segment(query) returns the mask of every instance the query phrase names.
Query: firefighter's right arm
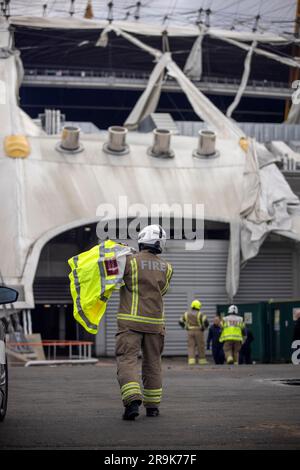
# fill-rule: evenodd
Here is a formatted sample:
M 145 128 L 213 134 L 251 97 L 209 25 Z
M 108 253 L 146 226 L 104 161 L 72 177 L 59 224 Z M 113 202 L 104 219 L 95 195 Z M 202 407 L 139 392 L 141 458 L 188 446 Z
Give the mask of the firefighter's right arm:
M 179 323 L 179 324 L 184 330 L 186 327 L 186 311 L 181 317 L 178 323 Z
M 167 292 L 169 288 L 170 283 L 173 273 L 173 269 L 171 265 L 172 264 L 167 263 L 166 281 L 165 285 L 162 290 L 161 293 L 163 297 Z

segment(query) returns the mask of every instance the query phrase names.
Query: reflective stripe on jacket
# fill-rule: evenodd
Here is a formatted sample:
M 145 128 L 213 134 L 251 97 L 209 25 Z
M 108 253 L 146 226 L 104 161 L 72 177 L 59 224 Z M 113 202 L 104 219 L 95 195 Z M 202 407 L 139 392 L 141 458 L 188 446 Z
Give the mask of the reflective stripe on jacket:
M 222 329 L 222 331 L 219 342 L 230 341 L 243 341 L 243 334 L 245 327 L 242 317 L 235 315 L 229 315 L 225 317 L 224 317 L 221 323 Z
M 100 322 L 106 310 L 106 305 L 115 288 L 123 284 L 123 277 L 126 261 L 126 255 L 132 253 L 132 248 L 126 246 L 110 240 L 104 242 L 95 246 L 91 249 L 69 259 L 68 262 L 72 272 L 69 274 L 71 295 L 73 299 L 73 314 L 75 319 L 90 333 L 97 334 Z
M 185 328 L 188 330 L 195 330 L 200 329 L 202 330 L 208 327 L 208 323 L 207 316 L 205 315 L 200 311 L 193 309 L 191 311 L 187 312 L 185 312 L 181 319 L 185 324 Z

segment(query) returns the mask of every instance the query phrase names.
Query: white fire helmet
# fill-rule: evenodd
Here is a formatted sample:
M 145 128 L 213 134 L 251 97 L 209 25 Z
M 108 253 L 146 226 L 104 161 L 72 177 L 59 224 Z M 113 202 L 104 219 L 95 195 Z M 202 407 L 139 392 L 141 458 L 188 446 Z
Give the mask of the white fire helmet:
M 143 228 L 140 232 L 138 236 L 138 243 L 139 245 L 143 244 L 144 246 L 148 246 L 153 248 L 160 253 L 162 252 L 166 244 L 166 239 L 167 239 L 165 230 L 159 225 L 149 225 Z
M 235 305 L 230 305 L 228 309 L 228 314 L 236 314 L 237 316 L 238 312 L 238 307 Z

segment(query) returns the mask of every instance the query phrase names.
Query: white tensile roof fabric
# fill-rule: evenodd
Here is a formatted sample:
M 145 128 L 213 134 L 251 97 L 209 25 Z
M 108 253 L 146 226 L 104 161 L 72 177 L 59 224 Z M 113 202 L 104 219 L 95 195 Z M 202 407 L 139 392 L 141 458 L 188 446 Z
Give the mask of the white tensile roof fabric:
M 231 299 L 236 293 L 239 275 L 240 247 L 244 261 L 255 255 L 267 234 L 272 231 L 300 240 L 300 217 L 297 212 L 299 201 L 275 165 L 271 163 L 260 169 L 258 163 L 260 147 L 252 143 L 247 154 L 237 145 L 240 132 L 238 126 L 229 120 L 200 93 L 171 59 L 167 57 L 167 67 L 174 75 L 191 101 L 195 101 L 198 114 L 211 124 L 215 121 L 218 132 L 217 145 L 221 157 L 205 160 L 192 157 L 192 152 L 197 146 L 197 139 L 179 136 L 172 136 L 172 146 L 175 151 L 175 159 L 158 159 L 148 155 L 147 150 L 152 143 L 152 135 L 129 133 L 130 154 L 119 157 L 105 153 L 102 148 L 107 138 L 106 134 L 81 138 L 85 151 L 75 155 L 61 154 L 54 148 L 60 137 L 39 136 L 38 131 L 27 116 L 18 107 L 16 97 L 18 75 L 15 55 L 9 54 L 7 58 L 0 60 L 0 99 L 0 138 L 2 142 L 6 135 L 19 133 L 27 135 L 30 143 L 31 153 L 27 159 L 11 159 L 4 154 L 3 144 L 0 151 L 0 188 L 2 204 L 0 211 L 0 224 L 3 228 L 0 247 L 1 272 L 4 279 L 8 284 L 25 286 L 25 301 L 20 301 L 17 307 L 33 307 L 32 285 L 42 245 L 62 231 L 97 219 L 97 210 L 101 204 L 111 204 L 118 208 L 120 197 L 127 196 L 129 205 L 142 204 L 150 210 L 153 203 L 177 204 L 204 205 L 206 219 L 230 223 L 232 238 L 228 263 L 227 292 Z M 224 141 L 219 135 L 227 137 Z
M 106 28 L 110 24 L 129 33 L 148 36 L 161 36 L 163 32 L 167 31 L 169 36 L 184 37 L 195 37 L 199 35 L 199 27 L 195 25 L 181 26 L 177 26 L 158 24 L 152 24 L 139 22 L 121 21 L 115 20 L 111 23 L 105 20 L 88 19 L 72 17 L 41 17 L 11 16 L 8 23 L 18 26 L 23 26 L 39 28 L 76 29 L 97 29 L 101 30 Z M 217 38 L 227 38 L 247 42 L 257 41 L 263 43 L 269 43 L 288 44 L 292 42 L 300 41 L 289 35 L 286 36 L 273 33 L 263 32 L 241 31 L 222 29 L 212 27 L 207 30 L 208 34 Z

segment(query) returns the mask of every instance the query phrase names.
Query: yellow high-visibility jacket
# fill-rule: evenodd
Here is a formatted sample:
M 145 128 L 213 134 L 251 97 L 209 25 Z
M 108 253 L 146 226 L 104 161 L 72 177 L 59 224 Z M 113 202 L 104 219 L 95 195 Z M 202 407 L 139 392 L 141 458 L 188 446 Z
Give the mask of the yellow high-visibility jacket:
M 222 331 L 219 341 L 221 342 L 228 341 L 236 341 L 243 342 L 243 337 L 245 330 L 245 325 L 241 316 L 231 314 L 223 318 L 221 323 Z
M 100 322 L 106 310 L 107 303 L 111 296 L 115 288 L 120 287 L 123 283 L 123 278 L 127 255 L 133 252 L 132 248 L 110 240 L 106 241 L 92 248 L 69 259 L 68 263 L 71 269 L 71 273 L 69 274 L 71 295 L 73 300 L 73 314 L 75 319 L 90 333 L 97 334 Z

